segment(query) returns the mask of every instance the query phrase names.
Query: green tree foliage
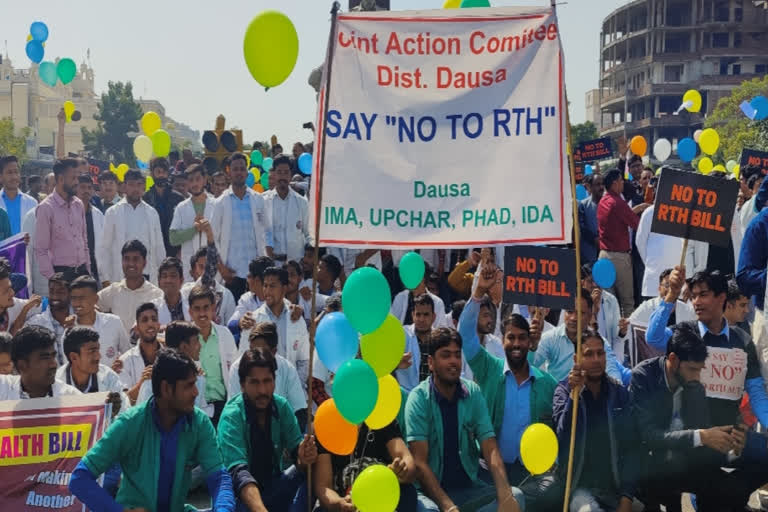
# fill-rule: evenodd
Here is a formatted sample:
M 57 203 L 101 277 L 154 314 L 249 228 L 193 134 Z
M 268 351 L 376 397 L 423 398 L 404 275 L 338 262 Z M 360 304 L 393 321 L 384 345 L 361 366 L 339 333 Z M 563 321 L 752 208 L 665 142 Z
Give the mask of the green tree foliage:
M 19 160 L 24 161 L 26 154 L 26 139 L 31 131 L 28 127 L 23 128 L 18 136 L 15 133 L 15 128 L 12 119 L 3 117 L 0 121 L 0 156 L 15 155 Z
M 740 108 L 740 104 L 744 101 L 748 102 L 757 95 L 768 96 L 768 74 L 766 76 L 743 82 L 740 86 L 734 89 L 730 95 L 721 99 L 714 110 L 707 118 L 704 127 L 716 129 L 720 137 L 720 147 L 718 151 L 712 158 L 716 164 L 734 160 L 738 161 L 743 148 L 768 150 L 768 121 L 750 121 L 743 113 Z
M 102 94 L 101 99 L 97 104 L 98 112 L 93 116 L 98 122 L 98 128 L 92 131 L 85 128 L 81 129 L 83 144 L 86 150 L 94 157 L 131 165 L 135 165 L 135 156 L 133 152 L 133 140 L 127 133 L 132 132 L 138 132 L 138 121 L 141 117 L 143 112 L 139 104 L 134 101 L 131 82 L 108 82 L 108 92 Z
M 599 133 L 595 124 L 589 120 L 583 123 L 575 125 L 571 125 L 571 134 L 572 146 L 574 147 L 583 142 L 599 138 Z

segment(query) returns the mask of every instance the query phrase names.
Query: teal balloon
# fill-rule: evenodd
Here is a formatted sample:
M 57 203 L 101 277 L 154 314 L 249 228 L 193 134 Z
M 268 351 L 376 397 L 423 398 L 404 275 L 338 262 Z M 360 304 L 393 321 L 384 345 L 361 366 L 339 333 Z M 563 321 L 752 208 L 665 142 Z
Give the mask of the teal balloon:
M 273 163 L 273 159 L 270 157 L 268 157 L 263 159 L 262 166 L 264 170 L 269 171 L 272 169 Z
M 490 3 L 489 0 L 462 0 L 460 7 L 462 8 L 485 7 L 490 7 Z
M 57 74 L 59 78 L 63 84 L 67 84 L 71 82 L 77 74 L 77 70 L 75 62 L 69 58 L 62 58 L 59 62 L 57 66 Z
M 318 356 L 327 369 L 335 373 L 346 362 L 354 359 L 358 353 L 359 345 L 359 335 L 342 312 L 335 312 L 323 317 L 317 328 L 315 343 Z
M 413 252 L 409 252 L 401 259 L 399 267 L 399 275 L 404 286 L 409 289 L 414 289 L 420 285 L 424 277 L 425 271 L 425 264 L 423 258 L 417 253 Z
M 361 334 L 368 334 L 379 328 L 389 314 L 391 302 L 391 292 L 388 282 L 381 272 L 374 268 L 364 267 L 354 271 L 345 282 L 342 294 L 342 304 L 343 310 L 349 321 Z
M 349 422 L 355 424 L 360 424 L 369 416 L 374 409 L 378 398 L 379 386 L 378 379 L 373 369 L 364 361 L 357 359 L 353 359 L 342 364 L 334 378 L 332 393 L 335 404 L 340 414 Z
M 253 166 L 259 166 L 262 164 L 263 160 L 263 155 L 260 150 L 253 150 L 250 155 L 250 159 L 252 167 Z
M 41 80 L 46 84 L 52 87 L 55 86 L 58 79 L 57 72 L 57 68 L 55 64 L 49 61 L 45 61 L 40 64 L 39 69 L 39 75 Z
M 261 174 L 260 180 L 260 184 L 261 184 L 265 191 L 269 190 L 269 172 L 264 170 Z

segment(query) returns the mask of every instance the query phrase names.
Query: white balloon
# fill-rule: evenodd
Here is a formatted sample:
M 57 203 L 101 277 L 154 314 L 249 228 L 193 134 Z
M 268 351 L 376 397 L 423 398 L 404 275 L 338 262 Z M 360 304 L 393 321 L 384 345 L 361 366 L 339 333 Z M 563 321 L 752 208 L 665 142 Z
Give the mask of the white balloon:
M 663 138 L 657 140 L 654 145 L 654 150 L 653 150 L 655 158 L 661 162 L 666 161 L 670 156 L 672 152 L 672 146 L 669 140 Z
M 703 130 L 699 129 L 694 132 L 694 137 L 695 142 L 699 142 L 700 135 L 701 135 Z

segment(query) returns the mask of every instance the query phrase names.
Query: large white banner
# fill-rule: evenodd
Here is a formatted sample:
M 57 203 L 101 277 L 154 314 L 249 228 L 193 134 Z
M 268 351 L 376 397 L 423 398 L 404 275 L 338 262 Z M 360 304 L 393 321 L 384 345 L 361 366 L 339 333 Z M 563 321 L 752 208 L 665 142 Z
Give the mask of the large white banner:
M 320 242 L 321 246 L 399 248 L 456 247 L 525 243 L 561 244 L 570 242 L 572 222 L 570 186 L 565 143 L 564 77 L 558 28 L 553 10 L 526 7 L 342 14 L 338 18 L 331 75 L 328 118 L 323 120 L 324 98 L 321 90 L 317 126 L 326 128 L 325 166 L 321 176 L 322 131 L 318 129 L 311 211 L 320 218 Z M 322 203 L 318 211 L 319 181 L 322 185 Z

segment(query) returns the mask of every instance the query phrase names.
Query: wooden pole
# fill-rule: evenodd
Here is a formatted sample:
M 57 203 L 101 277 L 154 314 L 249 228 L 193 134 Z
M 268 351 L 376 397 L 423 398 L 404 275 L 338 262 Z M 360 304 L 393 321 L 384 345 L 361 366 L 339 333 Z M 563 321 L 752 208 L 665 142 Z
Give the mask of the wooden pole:
M 316 309 L 316 302 L 318 283 L 319 242 L 320 236 L 320 217 L 322 209 L 323 181 L 326 141 L 327 135 L 324 124 L 327 118 L 329 109 L 330 85 L 333 58 L 335 49 L 337 16 L 340 6 L 339 1 L 333 1 L 331 8 L 331 24 L 328 42 L 328 50 L 326 59 L 325 82 L 323 93 L 323 116 L 317 129 L 320 130 L 321 148 L 317 173 L 316 187 L 317 201 L 315 207 L 315 212 L 313 270 L 313 277 L 311 307 L 312 317 L 309 333 L 309 354 L 307 384 L 307 434 L 312 436 L 313 426 L 312 403 L 313 364 L 315 344 L 316 324 L 314 317 Z M 310 464 L 307 468 L 307 502 L 308 512 L 313 510 L 312 468 Z
M 575 169 L 572 154 L 572 146 L 571 127 L 568 106 L 567 89 L 565 95 L 566 123 L 566 130 L 571 187 L 574 242 L 575 249 L 576 279 L 577 289 L 575 307 L 577 315 L 577 336 L 575 352 L 577 365 L 581 362 L 582 320 L 581 277 L 580 234 L 578 219 L 578 203 L 576 199 L 576 192 Z M 574 389 L 571 396 L 573 401 L 570 440 L 565 492 L 563 506 L 563 512 L 568 512 L 572 481 L 573 463 L 576 427 L 577 426 L 579 394 L 580 390 Z M 557 21 L 556 5 L 555 0 L 550 1 Z M 564 59 L 561 55 L 560 65 L 564 66 Z M 562 42 L 560 42 L 561 51 L 562 53 Z

